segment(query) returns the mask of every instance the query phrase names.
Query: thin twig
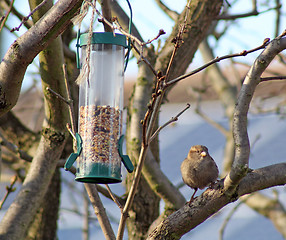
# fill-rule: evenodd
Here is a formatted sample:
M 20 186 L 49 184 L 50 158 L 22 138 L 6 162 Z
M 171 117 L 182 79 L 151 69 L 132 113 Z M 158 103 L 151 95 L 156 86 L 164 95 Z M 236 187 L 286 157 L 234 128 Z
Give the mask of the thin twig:
M 156 40 L 162 35 L 166 33 L 162 30 L 159 31 L 158 35 L 154 38 L 145 42 L 140 41 L 138 38 L 123 29 L 123 28 L 120 24 L 117 18 L 115 16 L 112 20 L 112 23 L 101 14 L 100 11 L 98 11 L 96 7 L 88 1 L 87 2 L 93 9 L 101 19 L 100 22 L 101 22 L 105 25 L 108 25 L 112 30 L 112 32 L 116 32 L 114 31 L 117 30 L 119 31 L 128 38 L 131 39 L 131 42 L 136 42 L 140 47 L 141 48 L 139 52 L 141 58 L 143 51 L 143 47 L 155 40 Z
M 262 77 L 260 78 L 261 82 L 273 80 L 285 80 L 286 78 L 286 76 L 274 76 L 270 77 Z
M 98 221 L 100 225 L 106 240 L 115 240 L 116 238 L 107 215 L 104 207 L 101 201 L 95 184 L 92 184 L 84 183 L 84 185 L 88 194 L 90 200 L 94 209 L 94 211 L 98 219 Z
M 63 69 L 65 84 L 68 100 L 67 99 L 69 110 L 69 114 L 70 116 L 71 128 L 74 135 L 77 131 L 76 130 L 76 122 L 74 112 L 73 101 L 71 97 L 70 87 L 69 87 L 67 75 L 66 65 L 64 63 L 63 65 Z
M 167 83 L 171 67 L 173 65 L 175 54 L 176 56 L 177 51 L 181 46 L 183 42 L 183 34 L 186 28 L 189 11 L 187 11 L 186 12 L 186 16 L 185 14 L 184 22 L 179 30 L 179 31 L 176 38 L 172 40 L 175 42 L 174 48 L 166 71 L 165 77 L 161 78 L 162 81 L 158 80 L 158 84 L 157 84 L 156 88 L 159 92 L 159 87 L 161 87 L 161 82 Z M 163 88 L 160 95 L 156 95 L 153 99 L 152 107 L 148 110 L 153 112 L 150 115 L 150 119 L 148 127 L 146 133 L 146 138 L 148 143 L 151 136 L 156 121 L 154 120 L 157 118 L 159 111 L 164 95 L 166 88 Z M 187 9 L 189 10 L 191 1 L 189 0 L 186 6 Z M 145 124 L 146 126 L 147 122 L 148 121 L 144 121 L 143 125 Z M 144 125 L 143 128 L 144 130 Z
M 49 87 L 46 87 L 46 90 L 50 91 L 49 92 L 53 94 L 58 98 L 63 101 L 67 104 L 69 105 L 70 104 L 68 100 L 63 97 L 58 93 L 53 90 Z
M 176 53 L 178 49 L 181 45 L 183 42 L 183 33 L 184 33 L 187 26 L 187 22 L 189 11 L 187 11 L 184 19 L 184 23 L 182 25 L 176 38 L 172 40 L 175 44 L 174 49 L 172 53 L 171 58 L 170 60 L 166 71 L 165 82 L 169 81 L 168 80 L 169 75 L 171 67 L 173 64 L 174 58 Z M 186 7 L 187 7 L 189 10 L 191 1 L 189 0 Z
M 224 230 L 225 232 L 226 227 L 229 222 L 231 218 L 241 205 L 246 202 L 246 200 L 250 197 L 252 196 L 250 195 L 245 198 L 245 199 L 240 201 L 229 213 L 225 219 L 219 231 L 219 240 L 223 240 Z
M 10 193 L 14 192 L 17 189 L 13 188 L 17 180 L 17 175 L 16 175 L 11 179 L 10 186 L 6 186 L 6 193 L 1 202 L 0 203 L 0 211 L 2 208 L 4 203 L 8 197 Z
M 218 17 L 217 16 L 217 20 L 234 20 L 240 18 L 244 18 L 254 16 L 256 16 L 270 11 L 279 9 L 283 6 L 280 4 L 275 7 L 264 10 L 265 11 L 258 12 L 256 9 L 251 11 L 247 13 L 232 15 L 222 15 Z
M 194 70 L 189 73 L 182 75 L 179 77 L 171 80 L 166 83 L 165 82 L 165 87 L 167 87 L 176 83 L 201 71 L 205 69 L 211 65 L 220 61 L 223 60 L 236 57 L 245 56 L 249 54 L 250 53 L 263 49 L 269 44 L 270 40 L 269 38 L 266 38 L 263 43 L 263 44 L 257 47 L 247 51 L 248 50 L 245 50 L 239 53 L 231 54 L 220 57 L 218 57 L 214 59 L 200 67 Z
M 1 19 L 1 21 L 0 32 L 1 32 L 8 18 L 8 17 L 12 10 L 14 2 L 14 0 L 12 0 L 9 8 L 3 19 Z
M 90 215 L 89 208 L 89 199 L 87 194 L 85 190 L 83 193 L 83 202 L 84 208 L 83 219 L 83 230 L 82 228 L 83 236 L 83 240 L 89 240 L 90 231 L 89 224 Z
M 20 21 L 22 20 L 24 16 L 13 6 L 11 10 L 11 13 L 13 13 L 13 16 L 17 17 Z M 32 20 L 28 20 L 22 24 L 28 29 L 33 26 L 33 22 Z M 10 0 L 2 0 L 6 5 L 3 6 L 3 9 L 7 9 L 8 12 L 9 10 L 8 11 L 10 4 Z M 6 28 L 10 31 L 11 29 Z
M 171 118 L 171 119 L 161 126 L 154 132 L 149 141 L 149 144 L 153 141 L 162 129 L 174 122 L 177 121 L 180 116 L 188 109 L 189 109 L 191 105 L 188 103 L 187 102 L 187 106 L 174 117 Z
M 176 11 L 172 10 L 168 7 L 160 0 L 155 0 L 155 1 L 157 4 L 162 10 L 163 11 L 164 11 L 166 15 L 170 17 L 173 21 L 176 21 L 177 20 L 179 15 Z
M 30 162 L 32 161 L 33 157 L 29 155 L 29 154 L 24 151 L 20 149 L 19 148 L 18 146 L 8 141 L 0 131 L 0 138 L 3 140 L 0 140 L 0 144 L 4 146 L 9 150 L 14 153 L 19 157 L 24 160 Z
M 28 21 L 29 17 L 30 17 L 40 8 L 47 2 L 47 0 L 43 0 L 39 5 L 35 7 L 35 9 L 30 12 L 25 18 L 24 16 L 19 26 L 14 28 L 12 28 L 11 32 L 18 31 L 19 31 L 19 30 L 24 23 Z
M 157 36 L 152 39 L 151 39 L 146 42 L 142 44 L 144 45 L 151 44 L 152 42 L 156 40 L 162 35 L 166 34 L 166 32 L 162 29 L 160 29 L 157 35 Z
M 153 66 L 151 64 L 148 60 L 148 59 L 143 56 L 143 55 L 136 46 L 137 45 L 133 44 L 133 42 L 131 42 L 132 46 L 132 47 L 139 55 L 140 62 L 142 60 L 150 69 L 154 75 L 155 76 L 157 76 L 157 73 Z M 138 62 L 139 64 L 139 59 Z
M 68 99 L 66 99 L 62 96 L 50 88 L 48 86 L 46 89 L 57 97 L 68 105 L 69 113 L 70 117 L 71 127 L 68 123 L 66 126 L 68 130 L 72 136 L 75 141 L 76 139 L 75 135 L 76 131 L 76 123 L 74 115 L 73 101 L 71 98 L 70 90 L 67 78 L 66 68 L 65 64 L 63 64 L 63 68 L 65 83 Z
M 229 133 L 229 131 L 221 125 L 212 119 L 210 118 L 205 114 L 201 111 L 199 106 L 198 104 L 195 110 L 196 113 L 201 117 L 208 123 L 213 126 L 213 127 L 217 129 L 225 136 L 227 136 Z
M 102 15 L 107 19 L 109 20 L 107 21 L 111 21 L 112 17 L 111 12 L 110 0 L 101 0 Z M 113 31 L 111 27 L 108 24 L 104 23 L 103 22 L 105 32 L 111 32 Z
M 275 10 L 276 14 L 276 18 L 275 22 L 276 22 L 275 26 L 275 30 L 274 37 L 278 36 L 279 34 L 280 27 L 281 21 L 281 8 L 278 8 Z M 279 5 L 281 6 L 280 0 L 276 0 L 275 3 L 276 1 L 276 6 L 280 6 Z
M 148 148 L 148 143 L 156 121 L 155 120 L 158 114 L 164 94 L 165 89 L 161 89 L 163 80 L 164 81 L 165 77 L 158 74 L 157 77 L 157 82 L 155 92 L 152 96 L 151 104 L 146 113 L 143 121 L 142 132 L 143 134 L 142 145 L 138 161 L 138 164 L 134 176 L 132 184 L 130 188 L 126 203 L 122 212 L 121 218 L 119 224 L 117 236 L 117 240 L 122 240 L 124 232 L 124 230 L 128 215 L 128 213 L 132 205 L 141 175 L 145 159 L 147 154 Z M 182 36 L 181 31 L 179 31 L 177 40 L 177 48 L 181 43 Z M 190 1 L 188 1 L 187 8 L 189 8 Z M 146 127 L 149 123 L 148 128 Z M 186 14 L 188 14 L 188 10 Z
M 76 142 L 76 138 L 75 134 L 72 129 L 70 124 L 68 123 L 67 122 L 66 127 L 71 135 Z
M 106 188 L 110 195 L 110 196 L 112 199 L 117 205 L 120 209 L 122 213 L 123 208 L 121 204 L 118 200 L 117 198 L 113 193 L 110 188 L 108 184 L 105 184 Z

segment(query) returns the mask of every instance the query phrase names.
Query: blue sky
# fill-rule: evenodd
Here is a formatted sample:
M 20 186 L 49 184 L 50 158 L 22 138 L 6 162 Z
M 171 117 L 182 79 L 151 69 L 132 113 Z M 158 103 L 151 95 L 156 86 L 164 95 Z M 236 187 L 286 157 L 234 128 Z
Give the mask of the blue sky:
M 214 52 L 216 56 L 220 56 L 235 52 L 239 52 L 245 49 L 251 49 L 261 44 L 266 37 L 274 38 L 274 30 L 275 18 L 274 11 L 269 11 L 258 16 L 241 19 L 227 29 L 227 33 L 221 40 L 221 41 L 217 47 L 215 41 L 211 39 L 210 44 L 216 47 Z M 164 29 L 167 34 L 160 37 L 164 41 L 172 30 L 173 25 L 173 21 L 163 13 L 153 0 L 130 0 L 133 11 L 133 20 L 145 41 L 151 39 L 157 35 L 159 29 Z M 239 0 L 236 4 L 232 6 L 231 13 L 243 13 L 248 12 L 252 9 L 251 2 L 253 1 L 245 0 Z M 163 0 L 170 8 L 179 12 L 185 7 L 186 1 L 180 0 L 175 1 L 171 0 Z M 5 41 L 3 42 L 2 57 L 4 53 L 16 37 L 7 31 L 4 31 L 4 35 Z M 135 60 L 132 60 L 128 66 L 126 73 L 126 79 L 136 75 L 137 69 Z M 22 0 L 15 0 L 16 7 L 23 3 L 19 10 L 26 14 L 29 12 L 28 7 Z M 242 61 L 246 61 L 250 64 L 260 52 L 258 52 L 238 60 Z M 203 64 L 199 53 L 197 53 L 193 62 L 193 67 L 197 67 Z M 285 15 L 286 9 L 285 4 L 282 9 L 284 16 L 281 22 L 281 33 L 286 27 L 286 17 Z M 124 0 L 118 0 L 127 13 L 129 13 L 126 1 Z M 11 16 L 9 26 L 14 27 L 19 25 L 18 21 L 11 22 Z M 20 35 L 24 33 L 25 28 L 24 27 L 16 34 Z M 265 10 L 268 6 L 260 6 L 259 11 Z M 35 67 L 30 67 L 28 71 L 35 71 Z M 257 2 L 266 2 L 265 0 Z M 225 64 L 226 62 L 221 63 Z

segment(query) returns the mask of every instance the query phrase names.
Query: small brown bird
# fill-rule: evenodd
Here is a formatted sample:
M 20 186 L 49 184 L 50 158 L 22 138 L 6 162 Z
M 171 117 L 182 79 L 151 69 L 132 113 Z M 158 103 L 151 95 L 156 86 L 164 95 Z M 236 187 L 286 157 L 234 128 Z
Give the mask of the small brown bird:
M 206 187 L 210 184 L 214 182 L 218 177 L 218 168 L 215 162 L 208 152 L 208 148 L 204 146 L 200 145 L 195 145 L 190 148 L 187 158 L 182 162 L 181 167 L 181 172 L 184 183 L 195 190 L 189 202 L 189 205 L 193 201 L 195 193 L 198 189 L 202 189 Z

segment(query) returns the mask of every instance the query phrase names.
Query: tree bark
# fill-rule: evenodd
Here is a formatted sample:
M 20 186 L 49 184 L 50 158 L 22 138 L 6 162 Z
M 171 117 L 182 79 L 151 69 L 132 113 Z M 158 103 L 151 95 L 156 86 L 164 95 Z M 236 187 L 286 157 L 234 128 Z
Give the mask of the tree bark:
M 190 11 L 189 17 L 186 24 L 191 25 L 183 35 L 184 45 L 180 48 L 175 56 L 171 71 L 170 78 L 178 76 L 186 71 L 200 42 L 206 35 L 208 27 L 218 14 L 223 1 L 219 0 L 214 2 L 204 1 L 192 1 L 190 9 L 185 9 L 180 16 L 171 34 L 162 50 L 158 55 L 155 64 L 151 48 L 147 49 L 144 53 L 149 52 L 145 55 L 151 64 L 155 65 L 155 69 L 165 72 L 174 48 L 171 42 L 177 35 L 179 30 L 179 26 L 184 23 L 186 12 Z M 151 96 L 154 76 L 147 66 L 139 66 L 139 72 L 138 77 L 130 103 L 128 110 L 127 141 L 128 154 L 135 162 L 139 155 L 141 145 L 142 133 L 140 122 L 144 117 L 144 115 L 147 110 L 147 105 Z M 151 151 L 149 153 L 157 154 L 152 157 L 152 154 L 147 155 L 148 161 L 146 160 L 143 170 L 143 174 L 151 188 L 155 191 L 158 196 L 162 197 L 169 207 L 175 209 L 183 205 L 184 199 L 180 193 L 163 177 L 164 175 L 159 168 L 154 171 L 154 164 L 158 156 L 158 150 L 156 150 L 156 142 L 153 142 L 150 147 Z M 145 204 L 146 212 L 150 212 L 153 217 L 158 216 L 158 212 L 153 209 L 146 206 L 150 200 L 146 195 L 144 183 L 142 179 L 135 197 L 133 209 L 138 209 L 138 214 L 130 213 L 131 219 L 143 219 L 140 214 L 144 213 L 141 209 L 140 201 L 144 200 Z M 128 226 L 133 227 L 131 232 L 129 228 L 129 238 L 134 236 L 130 234 L 135 234 L 139 235 L 139 230 L 141 232 L 137 239 L 142 239 L 148 228 L 152 222 L 144 225 L 138 222 L 138 226 L 133 220 L 129 221 Z M 142 235 L 142 226 L 145 228 Z M 135 226 L 141 227 L 138 230 Z M 173 194 L 169 193 L 173 191 Z
M 127 152 L 135 165 L 139 157 L 142 135 L 140 120 L 143 119 L 145 111 L 147 110 L 147 103 L 151 96 L 151 91 L 153 83 L 153 74 L 143 62 L 139 64 L 139 73 L 133 95 L 132 95 L 128 109 L 127 132 Z M 159 198 L 152 190 L 144 178 L 145 177 L 141 177 L 131 210 L 129 213 L 130 217 L 127 222 L 128 234 L 128 239 L 146 239 L 146 234 L 151 224 L 159 215 Z M 129 189 L 133 179 L 133 175 L 127 175 L 127 189 Z M 154 61 L 154 53 L 152 49 L 148 49 L 148 53 L 152 63 Z
M 255 211 L 271 220 L 271 221 L 279 232 L 281 233 L 285 240 L 286 238 L 286 210 L 285 208 L 278 199 L 274 199 L 264 195 L 258 192 L 257 192 L 246 198 L 241 197 L 243 201 L 245 198 L 245 203 Z
M 24 34 L 15 41 L 9 48 L 0 64 L 0 116 L 12 109 L 18 100 L 22 82 L 24 75 L 28 66 L 40 51 L 41 51 L 67 27 L 71 23 L 71 19 L 78 10 L 82 1 L 72 0 L 63 0 L 57 2 L 47 14 Z
M 240 196 L 271 187 L 286 184 L 286 164 L 284 163 L 273 165 L 252 171 L 248 170 L 249 153 L 250 149 L 247 131 L 247 115 L 250 103 L 256 87 L 260 81 L 261 75 L 273 59 L 278 53 L 286 48 L 286 39 L 284 34 L 270 42 L 266 48 L 259 56 L 249 71 L 245 79 L 237 100 L 234 116 L 233 130 L 235 146 L 235 160 L 230 173 L 226 177 L 223 181 L 223 186 L 218 185 L 216 189 L 208 189 L 198 198 L 193 202 L 191 206 L 186 205 L 182 208 L 171 215 L 157 226 L 153 232 L 149 235 L 148 239 L 178 239 L 184 234 L 200 224 L 227 204 L 236 200 Z
M 49 240 L 56 239 L 57 235 L 57 223 L 59 212 L 60 195 L 61 189 L 60 170 L 57 168 L 52 179 L 50 185 L 49 183 L 48 189 L 39 208 L 32 224 L 29 228 L 28 233 L 25 240 Z
M 64 97 L 66 97 L 66 91 L 64 83 L 62 67 L 63 59 L 63 52 L 61 46 L 61 39 L 59 38 L 54 44 L 58 44 L 59 49 L 55 52 L 46 50 L 46 52 L 41 54 L 40 59 L 42 83 L 45 100 L 45 120 L 43 126 L 42 134 L 39 145 L 21 189 L 2 220 L 0 228 L 0 239 L 24 239 L 46 193 L 50 182 L 53 176 L 64 147 L 68 134 L 65 128 L 66 123 L 69 122 L 67 107 L 60 99 L 55 98 L 46 88 L 49 87 Z M 21 86 L 23 74 L 28 64 L 40 50 L 47 46 L 49 40 L 53 39 L 55 35 L 59 34 L 69 22 L 71 17 L 76 10 L 77 2 L 70 1 L 68 5 L 62 5 L 65 1 L 59 1 L 49 12 L 11 46 L 0 65 L 0 70 L 3 74 L 0 83 L 6 83 L 12 81 L 12 86 L 7 86 L 11 95 L 11 90 L 16 91 L 16 95 Z M 17 54 L 15 54 L 15 45 L 18 46 Z M 2 113 L 8 110 L 4 108 Z M 5 92 L 7 97 L 12 98 Z M 15 97 L 13 101 L 17 101 Z
M 56 239 L 58 214 L 60 200 L 60 186 L 61 184 L 60 173 L 57 168 L 49 186 L 48 191 L 43 199 L 41 206 L 38 210 L 33 222 L 29 228 L 27 235 L 26 240 L 35 239 Z M 64 61 L 62 43 L 61 37 L 58 37 L 49 44 L 46 49 L 39 53 L 40 69 L 41 76 L 43 83 L 43 87 L 44 91 L 50 79 L 54 79 L 52 84 L 54 89 L 60 89 L 64 90 L 63 81 L 64 77 L 63 76 L 62 66 Z M 33 14 L 32 18 L 34 23 L 40 20 L 43 15 L 49 11 L 53 5 L 53 1 L 47 1 L 42 7 Z M 45 100 L 46 109 L 50 109 L 46 113 L 46 119 L 54 119 L 56 114 L 50 101 L 46 97 Z M 30 7 L 31 11 L 37 7 L 42 1 L 40 0 L 29 0 Z M 66 107 L 63 102 L 58 102 L 59 106 L 55 109 L 63 109 Z
M 237 190 L 231 195 L 224 194 L 221 188 L 217 184 L 217 189 L 208 189 L 201 195 L 194 200 L 190 207 L 188 203 L 183 207 L 169 216 L 156 227 L 152 233 L 148 236 L 148 240 L 162 239 L 167 240 L 179 239 L 186 233 L 193 229 L 222 208 L 228 204 L 238 199 L 238 197 L 257 191 L 279 185 L 286 185 L 286 163 L 282 163 L 280 164 L 272 165 L 267 167 L 255 170 L 250 173 L 248 173 L 238 186 Z
M 184 19 L 188 10 L 189 12 L 189 17 L 185 23 L 187 27 L 182 37 L 183 38 L 183 42 L 182 46 L 178 49 L 173 62 L 170 72 L 169 76 L 169 80 L 170 80 L 184 74 L 187 68 L 190 64 L 198 47 L 202 40 L 206 37 L 208 29 L 213 21 L 218 16 L 222 6 L 223 0 L 215 0 L 211 1 L 207 0 L 192 0 L 190 5 L 190 9 L 186 8 L 183 11 L 179 16 L 178 20 L 174 26 L 172 32 L 166 41 L 166 42 L 159 54 L 156 63 L 155 68 L 158 72 L 160 70 L 165 73 L 173 51 L 174 47 L 172 41 L 177 35 L 180 28 L 183 23 L 184 25 Z
M 22 186 L 20 191 L 2 219 L 0 227 L 0 240 L 7 240 L 5 239 L 13 240 L 24 239 L 28 229 L 44 197 L 51 179 L 55 170 L 57 163 L 62 151 L 65 141 L 65 136 L 60 132 L 55 132 L 48 128 L 46 128 L 43 133 L 37 152 L 33 160 L 30 168 Z

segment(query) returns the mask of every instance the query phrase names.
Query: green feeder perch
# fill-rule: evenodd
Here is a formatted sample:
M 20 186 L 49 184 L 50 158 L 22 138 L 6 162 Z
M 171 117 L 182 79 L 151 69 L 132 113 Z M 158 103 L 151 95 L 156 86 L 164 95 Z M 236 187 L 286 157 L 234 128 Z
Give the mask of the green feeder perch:
M 72 153 L 65 166 L 66 171 L 70 168 L 77 158 L 77 170 L 75 180 L 80 182 L 95 183 L 104 183 L 104 184 L 121 182 L 121 160 L 129 172 L 132 172 L 134 168 L 128 156 L 122 154 L 122 141 L 123 143 L 122 128 L 123 96 L 124 72 L 124 52 L 127 45 L 125 36 L 108 32 L 102 33 L 93 33 L 91 40 L 91 44 L 89 60 L 89 75 L 79 83 L 79 111 L 78 126 L 77 145 L 78 149 L 77 153 Z M 85 63 L 87 54 L 88 32 L 80 35 L 77 47 L 81 49 L 81 57 Z

